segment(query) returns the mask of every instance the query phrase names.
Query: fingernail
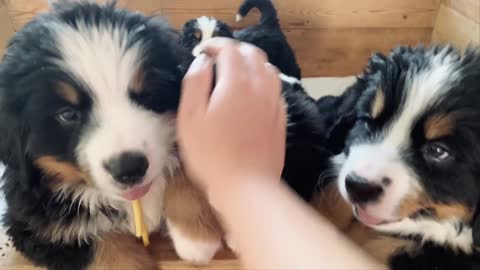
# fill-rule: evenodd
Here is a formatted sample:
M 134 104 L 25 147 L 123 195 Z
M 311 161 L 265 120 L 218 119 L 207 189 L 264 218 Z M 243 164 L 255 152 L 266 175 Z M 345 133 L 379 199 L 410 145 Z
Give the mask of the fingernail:
M 197 57 L 195 58 L 190 67 L 189 70 L 192 72 L 200 71 L 205 65 L 208 59 L 208 57 L 206 54 L 202 53 Z

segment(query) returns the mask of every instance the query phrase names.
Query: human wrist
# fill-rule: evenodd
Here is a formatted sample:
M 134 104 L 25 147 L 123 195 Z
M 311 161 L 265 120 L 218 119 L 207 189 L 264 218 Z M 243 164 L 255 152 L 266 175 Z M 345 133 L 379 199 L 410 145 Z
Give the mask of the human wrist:
M 255 172 L 249 173 L 233 173 L 228 176 L 218 176 L 216 184 L 212 185 L 207 188 L 207 195 L 211 204 L 217 211 L 222 212 L 223 209 L 229 209 L 234 202 L 238 201 L 249 200 L 249 194 L 252 194 L 252 191 L 258 191 L 272 188 L 273 186 L 277 186 L 281 182 L 279 177 L 263 173 Z

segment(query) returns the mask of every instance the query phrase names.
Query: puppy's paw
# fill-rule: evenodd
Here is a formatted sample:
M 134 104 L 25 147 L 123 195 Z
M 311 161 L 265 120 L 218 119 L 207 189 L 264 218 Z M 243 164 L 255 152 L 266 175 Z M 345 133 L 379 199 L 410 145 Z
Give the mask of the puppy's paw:
M 201 265 L 208 264 L 212 259 L 218 250 L 221 248 L 222 244 L 221 240 L 212 239 L 206 240 L 194 239 L 183 233 L 171 223 L 167 222 L 170 236 L 173 242 L 175 250 L 178 256 L 183 260 L 191 263 L 197 265 Z
M 235 253 L 236 253 L 237 249 L 237 247 L 236 242 L 232 239 L 231 235 L 227 233 L 225 236 L 225 240 L 226 244 L 231 251 Z

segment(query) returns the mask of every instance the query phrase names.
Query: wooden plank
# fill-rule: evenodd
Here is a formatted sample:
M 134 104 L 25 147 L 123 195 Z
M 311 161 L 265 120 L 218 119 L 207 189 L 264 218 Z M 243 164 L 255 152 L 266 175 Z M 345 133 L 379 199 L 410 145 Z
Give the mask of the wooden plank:
M 10 38 L 14 33 L 14 29 L 6 4 L 4 0 L 0 0 L 0 57 L 2 56 L 7 45 L 8 41 Z
M 443 0 L 442 3 L 446 6 L 452 8 L 460 13 L 466 17 L 472 20 L 477 23 L 480 23 L 480 0 Z
M 378 27 L 397 28 L 420 28 L 433 27 L 438 6 L 440 0 L 384 0 L 380 1 L 372 0 L 324 0 L 320 1 L 316 0 L 276 0 L 275 2 L 284 28 L 306 29 L 329 28 L 374 28 Z M 160 1 L 142 0 L 119 0 L 120 6 L 125 6 L 133 10 L 139 10 L 150 14 L 155 13 L 164 15 L 177 27 L 190 19 L 205 15 L 214 16 L 229 23 L 233 23 L 235 13 L 242 0 L 233 0 L 229 1 L 221 0 L 164 0 Z M 9 8 L 14 19 L 14 24 L 16 29 L 22 26 L 40 11 L 47 10 L 46 0 L 6 0 L 9 4 Z
M 419 28 L 405 29 L 386 28 L 376 29 L 365 29 L 332 29 L 310 30 L 299 30 L 287 31 L 287 35 L 295 51 L 305 77 L 318 76 L 347 76 L 360 73 L 367 63 L 368 59 L 372 53 L 379 52 L 387 53 L 394 47 L 401 44 L 406 45 L 416 45 L 420 43 L 428 44 L 430 42 L 431 32 L 431 28 L 417 29 Z
M 432 38 L 433 42 L 449 42 L 462 49 L 471 44 L 476 45 L 480 45 L 480 23 L 475 21 L 464 15 L 455 9 L 451 8 L 446 5 L 442 4 L 440 8 L 435 27 L 433 31 Z

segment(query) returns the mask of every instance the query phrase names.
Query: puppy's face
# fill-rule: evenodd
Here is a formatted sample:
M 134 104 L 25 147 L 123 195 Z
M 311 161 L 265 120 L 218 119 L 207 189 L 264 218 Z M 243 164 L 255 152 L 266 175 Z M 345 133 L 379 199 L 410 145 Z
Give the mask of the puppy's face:
M 54 189 L 62 189 L 79 184 L 92 186 L 106 195 L 129 200 L 135 199 L 147 192 L 151 183 L 163 178 L 165 170 L 175 165 L 172 153 L 174 140 L 174 120 L 172 114 L 178 104 L 180 75 L 170 29 L 155 19 L 149 19 L 140 14 L 117 10 L 112 6 L 100 6 L 83 2 L 79 4 L 60 3 L 53 12 L 37 18 L 22 29 L 11 42 L 0 69 L 1 123 L 2 133 L 8 134 L 1 147 L 2 160 L 13 166 L 24 167 L 31 163 L 39 173 L 49 179 L 47 185 Z
M 339 167 L 338 187 L 343 197 L 352 204 L 357 218 L 365 224 L 382 230 L 402 233 L 409 230 L 413 233 L 422 231 L 410 227 L 421 226 L 421 222 L 429 220 L 439 222 L 457 221 L 469 225 L 480 198 L 480 117 L 480 52 L 471 50 L 462 56 L 451 48 L 413 49 L 400 48 L 391 53 L 389 57 L 377 56 L 373 57 L 361 85 L 367 88 L 358 103 L 356 123 L 349 136 L 344 157 L 336 160 Z
M 196 57 L 201 53 L 199 45 L 209 39 L 213 37 L 227 37 L 232 38 L 233 36 L 232 30 L 230 28 L 226 23 L 217 20 L 211 17 L 204 16 L 199 18 L 191 20 L 185 23 L 182 29 L 182 35 L 181 40 L 182 46 L 192 53 L 192 55 Z

